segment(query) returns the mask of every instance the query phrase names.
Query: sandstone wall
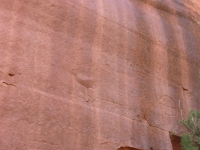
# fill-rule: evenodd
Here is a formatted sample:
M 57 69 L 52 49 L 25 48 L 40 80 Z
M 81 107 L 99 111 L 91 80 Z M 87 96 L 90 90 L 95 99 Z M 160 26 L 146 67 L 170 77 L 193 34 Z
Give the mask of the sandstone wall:
M 185 117 L 190 108 L 200 109 L 200 97 L 198 81 L 198 73 L 200 65 L 200 0 L 0 0 L 0 102 L 0 150 L 115 150 L 119 149 L 166 150 L 173 150 L 169 134 L 170 130 L 180 136 L 185 130 L 179 123 L 181 109 Z

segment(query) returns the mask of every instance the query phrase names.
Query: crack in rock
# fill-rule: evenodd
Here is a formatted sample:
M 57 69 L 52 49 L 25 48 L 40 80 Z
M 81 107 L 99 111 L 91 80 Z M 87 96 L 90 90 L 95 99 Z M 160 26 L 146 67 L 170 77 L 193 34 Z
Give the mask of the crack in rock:
M 131 147 L 125 146 L 126 147 L 121 147 L 116 150 L 142 150 L 140 149 L 139 149 Z
M 12 86 L 16 88 L 17 87 L 13 84 L 8 83 L 6 82 L 2 82 L 2 84 L 4 84 L 8 86 Z

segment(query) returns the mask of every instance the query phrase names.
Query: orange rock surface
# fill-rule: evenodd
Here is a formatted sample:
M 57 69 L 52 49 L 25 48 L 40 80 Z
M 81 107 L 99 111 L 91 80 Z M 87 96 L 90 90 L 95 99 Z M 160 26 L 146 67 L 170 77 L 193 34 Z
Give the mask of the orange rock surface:
M 135 149 L 144 150 L 172 150 L 174 146 L 169 134 L 170 130 L 179 136 L 186 130 L 179 123 L 182 113 L 185 118 L 189 109 L 200 109 L 200 95 L 198 81 L 198 72 L 200 68 L 200 0 L 0 0 L 0 106 L 0 150 L 131 150 Z M 178 150 L 177 142 L 175 144 Z

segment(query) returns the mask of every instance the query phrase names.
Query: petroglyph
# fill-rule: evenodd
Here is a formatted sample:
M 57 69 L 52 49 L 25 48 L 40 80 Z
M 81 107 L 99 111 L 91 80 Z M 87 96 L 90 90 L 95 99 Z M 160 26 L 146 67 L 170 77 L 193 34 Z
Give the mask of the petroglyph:
M 160 103 L 165 106 L 168 107 L 170 107 L 175 108 L 175 104 L 173 99 L 170 97 L 166 95 L 165 95 L 161 97 Z

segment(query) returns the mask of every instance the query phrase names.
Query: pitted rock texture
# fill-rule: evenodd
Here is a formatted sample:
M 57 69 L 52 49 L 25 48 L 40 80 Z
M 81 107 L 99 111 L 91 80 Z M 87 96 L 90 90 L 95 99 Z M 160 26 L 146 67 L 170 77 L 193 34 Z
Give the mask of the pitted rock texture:
M 163 150 L 173 150 L 169 132 L 172 131 L 179 136 L 186 130 L 179 123 L 182 111 L 184 118 L 191 108 L 200 109 L 200 98 L 198 80 L 198 76 L 200 57 L 200 0 L 0 0 L 0 105 L 0 150 L 115 150 L 120 149 Z

